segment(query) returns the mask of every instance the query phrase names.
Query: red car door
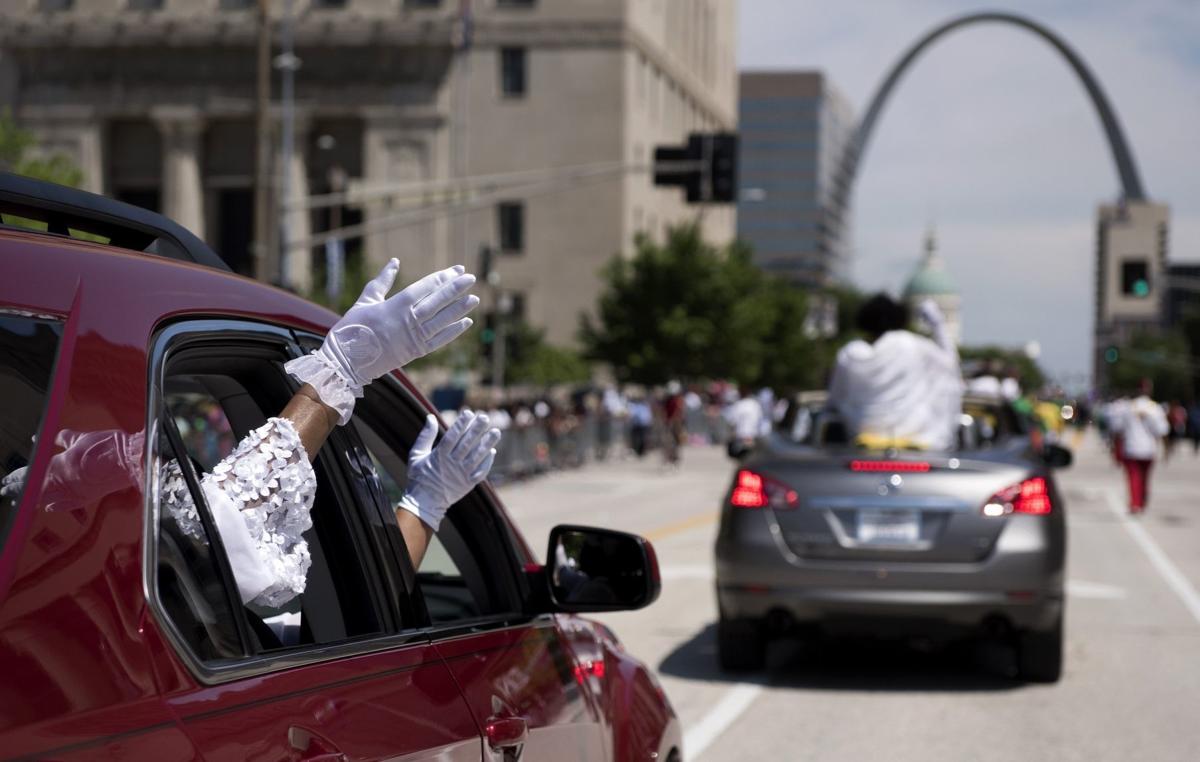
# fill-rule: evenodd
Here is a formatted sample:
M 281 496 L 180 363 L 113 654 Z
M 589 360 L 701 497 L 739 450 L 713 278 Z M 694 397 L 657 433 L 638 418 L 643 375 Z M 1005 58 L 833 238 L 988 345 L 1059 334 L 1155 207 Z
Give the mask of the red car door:
M 477 489 L 449 510 L 414 576 L 429 620 L 428 635 L 459 685 L 483 736 L 485 759 L 512 759 L 516 753 L 523 762 L 542 760 L 606 760 L 610 755 L 599 712 L 592 695 L 583 690 L 573 655 L 552 615 L 525 616 L 515 554 L 501 520 L 483 490 Z M 408 449 L 421 426 L 425 410 L 398 384 L 376 382 L 356 407 L 355 430 L 368 450 L 369 465 L 379 477 L 387 506 L 394 505 L 404 489 Z
M 422 615 L 398 583 L 379 538 L 385 535 L 372 497 L 346 465 L 347 434 L 337 431 L 314 461 L 318 482 L 312 529 L 305 533 L 312 559 L 303 594 L 276 608 L 239 603 L 220 546 L 208 532 L 202 542 L 182 534 L 162 506 L 156 505 L 150 580 L 151 605 L 167 636 L 160 670 L 165 700 L 206 760 L 266 760 L 405 759 L 480 760 L 479 729 L 450 672 L 420 627 Z M 199 472 L 211 469 L 245 433 L 282 408 L 294 387 L 279 367 L 292 347 L 290 332 L 250 323 L 211 320 L 193 324 L 175 324 L 156 340 L 151 411 L 158 437 L 152 463 L 189 463 Z M 189 486 L 199 508 L 205 509 L 192 477 Z

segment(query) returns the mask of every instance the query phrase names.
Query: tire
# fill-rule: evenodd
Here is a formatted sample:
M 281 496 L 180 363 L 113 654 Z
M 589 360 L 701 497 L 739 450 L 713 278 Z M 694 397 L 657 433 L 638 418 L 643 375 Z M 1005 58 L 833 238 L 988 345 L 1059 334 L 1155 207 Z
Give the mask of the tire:
M 1044 683 L 1056 683 L 1061 677 L 1063 658 L 1063 626 L 1061 616 L 1052 628 L 1046 631 L 1026 631 L 1020 634 L 1017 642 L 1018 678 L 1029 682 Z
M 748 671 L 761 669 L 765 666 L 766 644 L 762 625 L 759 621 L 745 619 L 731 620 L 720 618 L 717 627 L 717 648 L 719 665 L 723 671 Z

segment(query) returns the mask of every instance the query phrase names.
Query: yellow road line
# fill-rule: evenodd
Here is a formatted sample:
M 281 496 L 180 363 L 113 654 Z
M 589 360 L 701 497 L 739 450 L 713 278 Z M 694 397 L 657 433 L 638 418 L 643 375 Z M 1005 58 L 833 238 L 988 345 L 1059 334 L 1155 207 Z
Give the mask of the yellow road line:
M 713 511 L 690 517 L 673 523 L 658 527 L 642 534 L 645 539 L 656 542 L 686 531 L 707 525 L 716 521 L 719 513 Z

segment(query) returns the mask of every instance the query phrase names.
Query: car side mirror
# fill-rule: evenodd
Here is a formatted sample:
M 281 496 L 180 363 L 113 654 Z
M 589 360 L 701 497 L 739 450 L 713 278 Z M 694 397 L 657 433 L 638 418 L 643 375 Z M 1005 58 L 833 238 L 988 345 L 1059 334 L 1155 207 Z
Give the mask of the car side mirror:
M 1047 443 L 1044 447 L 1042 454 L 1043 463 L 1052 468 L 1065 468 L 1071 465 L 1073 461 L 1073 453 L 1068 449 L 1059 445 Z
M 734 439 L 729 441 L 727 448 L 727 454 L 732 459 L 740 461 L 747 457 L 753 451 L 753 445 L 742 440 Z
M 555 610 L 565 612 L 596 612 L 640 609 L 653 603 L 661 593 L 661 581 L 656 555 L 650 542 L 634 534 L 611 530 L 561 524 L 552 530 L 549 539 L 545 574 L 551 602 Z

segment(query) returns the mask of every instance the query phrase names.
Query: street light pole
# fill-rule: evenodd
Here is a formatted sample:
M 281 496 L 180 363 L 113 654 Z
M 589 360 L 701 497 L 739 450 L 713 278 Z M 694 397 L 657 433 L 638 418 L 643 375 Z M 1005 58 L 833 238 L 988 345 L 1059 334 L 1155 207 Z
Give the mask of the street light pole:
M 289 260 L 290 250 L 290 221 L 287 207 L 292 195 L 292 178 L 294 147 L 295 94 L 294 89 L 295 72 L 300 64 L 294 50 L 294 28 L 293 0 L 284 0 L 284 15 L 281 30 L 281 53 L 276 60 L 276 65 L 281 71 L 281 103 L 282 107 L 280 200 L 279 209 L 279 246 L 280 258 L 277 276 L 281 286 L 287 288 L 290 284 Z
M 272 238 L 271 177 L 271 122 L 270 118 L 271 66 L 270 0 L 258 0 L 258 27 L 255 116 L 256 122 L 256 160 L 254 194 L 254 239 L 252 252 L 254 278 L 269 282 L 275 270 L 273 263 L 274 246 Z

